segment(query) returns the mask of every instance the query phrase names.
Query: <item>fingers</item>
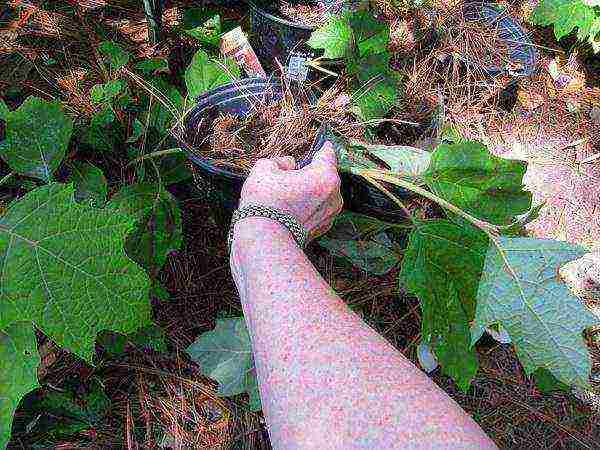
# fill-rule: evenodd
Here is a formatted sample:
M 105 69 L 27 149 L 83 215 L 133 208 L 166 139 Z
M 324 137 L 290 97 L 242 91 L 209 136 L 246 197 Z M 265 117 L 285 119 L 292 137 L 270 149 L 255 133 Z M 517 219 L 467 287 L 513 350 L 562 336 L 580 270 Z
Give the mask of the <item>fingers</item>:
M 273 161 L 278 165 L 279 169 L 284 170 L 293 170 L 295 167 L 295 160 L 293 157 L 289 156 L 286 156 L 282 157 L 277 157 L 273 158 Z
M 280 170 L 291 170 L 295 168 L 295 161 L 293 157 L 287 156 L 282 157 L 264 158 L 257 160 L 254 166 L 252 171 L 261 171 L 272 172 Z
M 313 159 L 313 163 L 321 163 L 329 165 L 336 167 L 337 165 L 337 158 L 332 144 L 330 141 L 326 141 L 319 151 L 314 155 Z

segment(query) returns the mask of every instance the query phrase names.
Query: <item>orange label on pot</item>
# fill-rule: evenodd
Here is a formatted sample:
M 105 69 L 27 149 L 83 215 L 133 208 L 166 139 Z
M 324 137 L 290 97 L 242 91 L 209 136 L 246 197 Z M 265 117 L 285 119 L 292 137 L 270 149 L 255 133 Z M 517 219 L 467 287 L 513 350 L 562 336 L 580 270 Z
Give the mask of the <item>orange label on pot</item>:
M 248 76 L 266 78 L 266 74 L 241 27 L 237 27 L 223 35 L 221 39 L 221 51 L 225 56 L 232 57 L 236 62 L 240 68 L 244 70 Z

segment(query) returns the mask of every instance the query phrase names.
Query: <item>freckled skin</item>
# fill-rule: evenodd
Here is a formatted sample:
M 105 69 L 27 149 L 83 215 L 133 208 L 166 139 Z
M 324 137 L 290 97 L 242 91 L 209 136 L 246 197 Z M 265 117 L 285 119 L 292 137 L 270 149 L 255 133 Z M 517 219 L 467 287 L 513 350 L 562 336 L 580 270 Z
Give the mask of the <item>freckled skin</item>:
M 426 376 L 348 308 L 318 273 L 284 227 L 266 218 L 248 218 L 236 223 L 231 258 L 232 272 L 239 291 L 253 346 L 263 407 L 274 449 L 280 450 L 309 449 L 345 450 L 360 449 L 493 449 L 497 448 L 471 418 Z M 342 209 L 334 154 L 328 144 L 305 169 L 295 171 L 291 158 L 279 158 L 258 162 L 243 188 L 241 204 L 256 203 L 274 207 L 294 214 L 315 237 L 328 229 L 333 218 Z

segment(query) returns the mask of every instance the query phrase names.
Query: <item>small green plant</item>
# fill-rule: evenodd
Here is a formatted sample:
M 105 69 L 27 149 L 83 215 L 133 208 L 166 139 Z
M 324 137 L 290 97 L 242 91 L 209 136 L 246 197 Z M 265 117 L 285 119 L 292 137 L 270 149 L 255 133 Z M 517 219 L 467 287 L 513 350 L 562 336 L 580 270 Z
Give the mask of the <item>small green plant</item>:
M 383 117 L 396 103 L 400 86 L 399 75 L 389 67 L 389 63 L 391 55 L 388 49 L 390 31 L 387 23 L 376 20 L 369 11 L 358 11 L 352 13 L 348 12 L 331 17 L 325 24 L 313 32 L 308 42 L 312 48 L 324 50 L 323 59 L 344 59 L 347 73 L 352 77 L 353 85 L 352 100 L 357 114 L 366 121 Z

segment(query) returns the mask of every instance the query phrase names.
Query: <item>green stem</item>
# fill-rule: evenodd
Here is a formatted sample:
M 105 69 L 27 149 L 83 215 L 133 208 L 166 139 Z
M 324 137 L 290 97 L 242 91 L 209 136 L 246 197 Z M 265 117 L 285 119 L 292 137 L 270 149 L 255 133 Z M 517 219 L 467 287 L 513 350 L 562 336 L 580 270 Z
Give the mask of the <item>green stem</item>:
M 388 182 L 404 188 L 435 202 L 444 208 L 462 217 L 475 226 L 483 231 L 491 237 L 496 237 L 499 233 L 498 227 L 485 221 L 478 219 L 442 198 L 423 188 L 403 179 L 381 171 L 373 170 L 365 170 L 359 173 L 368 180 L 370 178 Z
M 128 163 L 126 167 L 128 167 L 138 162 L 166 155 L 179 153 L 183 151 L 179 148 L 172 148 L 170 149 L 162 150 L 146 154 L 135 159 Z
M 17 174 L 15 172 L 11 172 L 5 176 L 4 177 L 0 179 L 0 185 L 4 184 L 5 183 L 11 179 L 9 178 L 11 178 Z
M 161 24 L 162 20 L 163 0 L 144 0 L 143 3 L 148 26 L 147 25 L 148 31 L 149 43 L 154 47 L 160 40 L 160 34 Z

